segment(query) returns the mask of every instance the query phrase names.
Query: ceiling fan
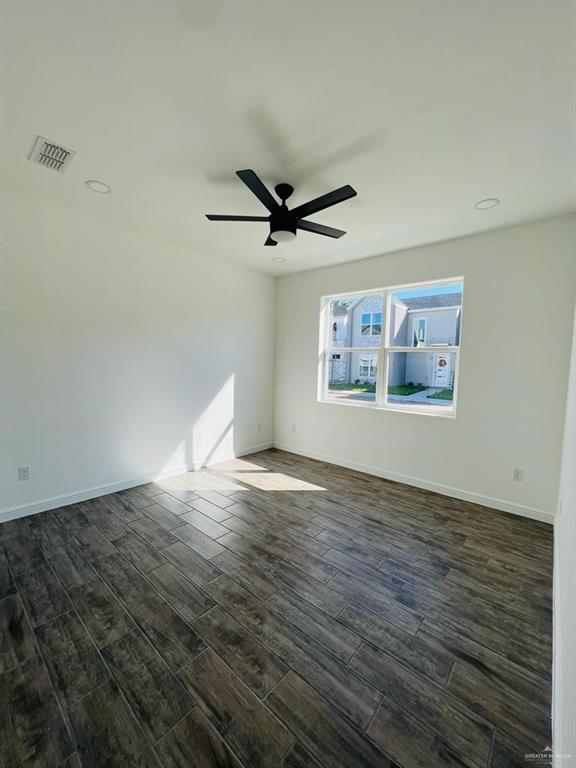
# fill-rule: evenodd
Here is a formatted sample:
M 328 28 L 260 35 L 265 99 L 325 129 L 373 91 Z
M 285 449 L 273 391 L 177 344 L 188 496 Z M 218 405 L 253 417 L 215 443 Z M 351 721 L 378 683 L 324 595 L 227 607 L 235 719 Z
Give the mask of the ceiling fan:
M 305 217 L 356 196 L 356 192 L 350 185 L 346 185 L 306 203 L 289 210 L 285 201 L 291 196 L 294 190 L 290 184 L 280 183 L 275 186 L 275 192 L 281 201 L 280 205 L 254 171 L 249 169 L 236 171 L 238 176 L 270 212 L 269 216 L 219 215 L 206 214 L 207 218 L 212 221 L 266 221 L 270 223 L 270 232 L 264 244 L 268 246 L 275 246 L 280 242 L 287 242 L 295 239 L 297 230 L 300 229 L 334 238 L 339 238 L 347 232 L 335 228 L 305 220 Z

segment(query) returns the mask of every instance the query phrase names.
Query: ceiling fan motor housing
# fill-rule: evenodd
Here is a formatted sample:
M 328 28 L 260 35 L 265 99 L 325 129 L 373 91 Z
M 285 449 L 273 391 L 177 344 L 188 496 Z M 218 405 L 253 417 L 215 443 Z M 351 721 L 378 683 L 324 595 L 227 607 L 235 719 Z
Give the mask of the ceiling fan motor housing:
M 280 232 L 285 233 L 292 233 L 294 237 L 296 236 L 297 226 L 297 218 L 288 209 L 285 204 L 284 204 L 271 213 L 270 218 L 270 234 L 274 239 L 274 233 Z M 286 235 L 283 240 L 293 239 Z M 277 242 L 281 242 L 280 237 Z

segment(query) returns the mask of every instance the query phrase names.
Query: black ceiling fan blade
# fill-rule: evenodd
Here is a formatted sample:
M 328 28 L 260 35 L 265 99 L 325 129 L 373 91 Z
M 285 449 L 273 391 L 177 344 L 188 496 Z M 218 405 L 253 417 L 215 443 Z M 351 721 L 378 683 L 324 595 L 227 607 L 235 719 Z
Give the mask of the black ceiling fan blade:
M 347 232 L 335 228 L 309 221 L 299 219 L 297 222 L 297 228 L 318 234 L 324 235 L 333 238 L 339 238 Z
M 264 244 L 266 246 L 276 246 L 277 244 L 277 242 L 271 238 L 270 234 Z
M 238 176 L 270 212 L 272 212 L 279 208 L 279 204 L 266 187 L 254 171 L 250 169 L 236 171 Z
M 297 218 L 302 218 L 325 209 L 339 203 L 356 196 L 357 192 L 349 185 L 344 186 L 297 207 L 291 210 L 291 213 L 297 216 Z
M 269 221 L 269 217 L 259 216 L 228 215 L 218 215 L 206 214 L 206 218 L 212 221 Z

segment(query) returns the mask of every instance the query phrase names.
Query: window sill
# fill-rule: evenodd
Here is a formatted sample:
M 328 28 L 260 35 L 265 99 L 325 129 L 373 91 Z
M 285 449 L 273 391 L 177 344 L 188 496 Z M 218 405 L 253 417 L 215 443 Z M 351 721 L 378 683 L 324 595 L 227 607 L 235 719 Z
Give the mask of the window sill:
M 375 403 L 365 402 L 357 402 L 317 398 L 317 403 L 328 405 L 342 406 L 400 413 L 431 416 L 442 418 L 456 419 L 456 407 L 452 407 L 427 405 L 420 408 L 414 405 L 406 406 L 389 404 L 381 405 Z

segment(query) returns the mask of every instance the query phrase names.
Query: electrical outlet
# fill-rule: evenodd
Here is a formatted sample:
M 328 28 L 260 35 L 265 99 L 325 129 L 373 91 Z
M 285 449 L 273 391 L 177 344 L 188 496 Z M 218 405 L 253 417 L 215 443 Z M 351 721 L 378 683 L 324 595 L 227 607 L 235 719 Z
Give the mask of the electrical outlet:
M 524 480 L 524 471 L 523 469 L 515 468 L 514 470 L 513 468 L 512 478 L 514 481 L 523 482 Z
M 290 432 L 295 433 L 296 431 L 296 423 L 295 425 L 294 423 L 290 425 Z
M 26 481 L 30 480 L 31 476 L 31 467 L 28 465 L 18 467 L 18 481 Z

